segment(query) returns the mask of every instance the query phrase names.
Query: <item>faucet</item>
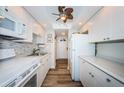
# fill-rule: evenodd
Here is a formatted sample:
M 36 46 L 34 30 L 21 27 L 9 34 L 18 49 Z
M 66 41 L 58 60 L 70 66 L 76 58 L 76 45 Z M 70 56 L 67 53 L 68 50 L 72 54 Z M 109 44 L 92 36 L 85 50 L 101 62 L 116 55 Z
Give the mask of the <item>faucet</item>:
M 36 54 L 37 51 L 39 52 L 37 54 L 40 54 L 40 49 L 33 49 L 33 54 Z

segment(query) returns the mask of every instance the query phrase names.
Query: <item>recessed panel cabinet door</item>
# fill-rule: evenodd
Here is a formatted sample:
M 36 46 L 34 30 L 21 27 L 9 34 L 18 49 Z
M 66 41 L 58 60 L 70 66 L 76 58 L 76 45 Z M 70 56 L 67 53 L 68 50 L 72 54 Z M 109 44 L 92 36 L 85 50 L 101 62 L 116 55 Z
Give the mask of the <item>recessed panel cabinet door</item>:
M 80 62 L 80 79 L 82 84 L 87 87 L 98 87 L 102 85 L 98 82 L 100 82 L 98 78 L 97 76 L 96 78 L 96 74 L 94 72 L 94 67 L 89 64 L 83 60 Z
M 101 10 L 93 17 L 91 21 L 92 25 L 91 25 L 89 33 L 90 37 L 90 42 L 101 42 L 113 40 L 119 40 L 124 39 L 124 25 L 123 27 L 124 21 L 124 7 L 122 6 L 111 6 L 107 7 L 107 6 L 105 7 Z
M 85 61 L 81 60 L 80 63 L 80 80 L 83 86 L 87 86 L 87 77 L 86 73 L 87 73 L 85 65 Z
M 37 84 L 39 88 L 43 82 L 44 78 L 44 69 L 43 64 L 41 64 L 38 70 L 38 71 Z
M 111 12 L 110 14 L 111 9 L 109 7 L 105 7 L 97 13 L 91 21 L 92 24 L 90 28 L 89 34 L 91 39 L 90 38 L 90 42 L 98 42 L 108 40 L 109 35 L 110 37 L 111 27 Z
M 111 37 L 109 37 L 113 40 L 124 39 L 124 7 L 123 6 L 119 6 L 117 7 L 112 7 L 111 12 L 111 16 L 112 14 L 111 18 L 112 24 Z

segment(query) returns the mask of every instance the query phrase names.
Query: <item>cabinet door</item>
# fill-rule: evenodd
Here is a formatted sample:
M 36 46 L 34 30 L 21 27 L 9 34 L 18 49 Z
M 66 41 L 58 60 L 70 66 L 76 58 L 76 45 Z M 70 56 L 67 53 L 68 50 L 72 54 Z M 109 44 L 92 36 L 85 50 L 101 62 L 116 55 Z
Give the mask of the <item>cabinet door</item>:
M 100 87 L 101 85 L 101 83 L 99 82 L 101 82 L 98 76 L 97 77 L 97 73 L 95 71 L 95 67 L 88 63 L 83 60 L 82 60 L 80 64 L 80 79 L 83 85 L 89 87 Z
M 90 41 L 92 42 L 96 42 L 105 41 L 109 39 L 108 37 L 110 37 L 111 27 L 111 22 L 110 17 L 111 19 L 111 12 L 110 14 L 111 9 L 109 7 L 105 7 L 97 13 L 96 16 L 95 15 L 91 22 L 92 24 L 90 28 L 90 29 L 89 33 L 91 38 Z
M 99 77 L 98 78 L 96 74 L 97 74 L 95 71 L 95 67 L 88 63 L 86 63 L 85 67 L 87 67 L 86 71 L 87 70 L 88 71 L 87 76 L 87 83 L 88 87 L 100 87 L 101 86 L 101 82 L 100 84 L 101 80 L 100 82 Z
M 120 6 L 116 7 L 112 7 L 111 12 L 112 17 L 111 18 L 112 24 L 111 37 L 112 40 L 124 39 L 124 24 L 123 26 L 124 22 L 124 7 L 123 6 Z
M 44 56 L 46 57 L 42 58 L 41 62 L 43 67 L 42 66 L 43 70 L 42 73 L 43 71 L 43 76 L 42 76 L 44 80 L 46 76 L 49 69 L 48 56 Z
M 86 77 L 87 70 L 86 69 L 85 62 L 86 61 L 82 60 L 80 62 L 80 80 L 83 86 L 87 86 L 86 79 L 87 81 L 87 75 Z
M 36 20 L 32 20 L 32 25 L 33 27 L 32 28 L 34 33 L 37 35 L 41 37 L 44 36 L 45 33 L 43 28 L 36 22 L 34 21 Z
M 44 68 L 42 64 L 41 65 L 38 70 L 38 74 L 37 77 L 38 75 L 37 80 L 38 87 L 40 87 L 42 85 L 44 78 L 43 74 L 44 76 L 43 70 L 44 72 Z
M 43 61 L 44 61 L 44 75 L 45 77 L 48 71 L 47 59 L 45 57 Z
M 94 72 L 94 67 L 93 67 L 89 64 L 83 60 L 82 59 L 80 66 L 80 79 L 83 85 L 89 87 L 96 87 L 100 86 L 100 85 Z

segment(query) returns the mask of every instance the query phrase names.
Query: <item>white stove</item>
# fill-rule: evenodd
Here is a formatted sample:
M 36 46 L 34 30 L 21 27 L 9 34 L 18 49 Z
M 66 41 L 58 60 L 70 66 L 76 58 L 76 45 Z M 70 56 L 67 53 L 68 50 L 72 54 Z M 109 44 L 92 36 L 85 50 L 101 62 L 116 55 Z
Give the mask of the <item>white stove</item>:
M 14 50 L 15 49 L 0 49 L 0 74 L 1 72 L 0 77 L 0 86 L 3 87 L 13 87 L 28 86 L 32 86 L 36 87 L 37 85 L 37 69 L 39 68 L 40 64 L 39 59 L 38 61 L 38 57 L 34 56 L 36 57 L 32 56 L 24 57 L 14 57 L 16 56 Z M 33 80 L 30 79 L 34 79 L 33 81 L 34 81 L 32 85 L 29 85 L 32 83 L 28 83 Z M 6 59 L 8 60 L 5 60 Z

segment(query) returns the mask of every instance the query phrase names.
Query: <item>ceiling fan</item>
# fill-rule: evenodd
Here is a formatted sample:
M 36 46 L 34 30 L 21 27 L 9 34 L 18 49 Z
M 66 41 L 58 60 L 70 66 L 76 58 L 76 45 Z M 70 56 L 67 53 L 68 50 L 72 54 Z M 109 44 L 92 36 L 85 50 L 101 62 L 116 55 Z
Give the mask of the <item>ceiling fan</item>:
M 73 8 L 71 8 L 67 7 L 67 8 L 64 6 L 58 6 L 58 8 L 59 14 L 53 13 L 51 14 L 59 16 L 56 20 L 57 21 L 61 19 L 61 21 L 62 19 L 64 23 L 66 23 L 68 19 L 73 20 L 73 14 L 72 16 Z

